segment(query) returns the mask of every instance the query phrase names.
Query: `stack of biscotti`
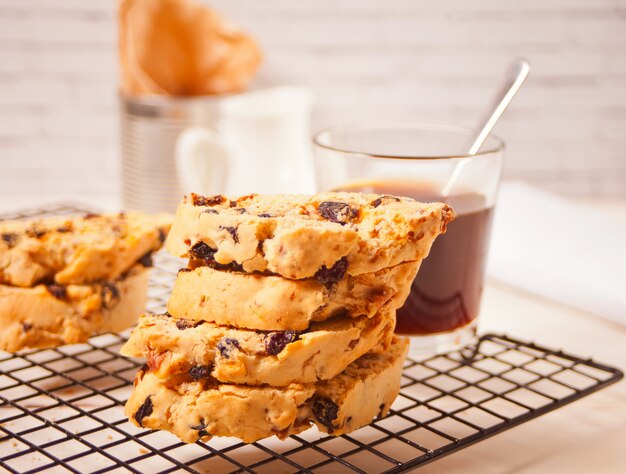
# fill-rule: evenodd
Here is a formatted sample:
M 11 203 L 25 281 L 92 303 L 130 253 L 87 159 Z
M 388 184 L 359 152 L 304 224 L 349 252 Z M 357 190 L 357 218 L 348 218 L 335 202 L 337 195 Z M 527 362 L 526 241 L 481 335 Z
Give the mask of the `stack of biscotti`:
M 121 331 L 133 325 L 145 307 L 151 254 L 162 246 L 170 226 L 171 217 L 166 215 L 150 216 L 139 214 L 88 214 L 84 216 L 46 218 L 0 222 L 0 349 L 12 352 L 27 348 L 41 348 L 83 342 L 95 334 L 110 331 Z
M 407 198 L 351 193 L 328 193 L 311 196 L 298 195 L 248 196 L 233 200 L 220 196 L 187 196 L 179 207 L 166 246 L 173 255 L 190 259 L 186 268 L 180 269 L 168 305 L 168 314 L 143 315 L 121 353 L 148 359 L 137 375 L 134 390 L 126 406 L 126 414 L 138 426 L 171 431 L 186 443 L 215 436 L 237 436 L 247 443 L 273 435 L 284 437 L 305 430 L 315 423 L 321 431 L 337 435 L 352 431 L 387 413 L 399 390 L 401 371 L 409 341 L 393 336 L 396 310 L 404 303 L 422 259 L 426 257 L 432 243 L 453 216 L 452 210 L 444 204 L 422 204 Z

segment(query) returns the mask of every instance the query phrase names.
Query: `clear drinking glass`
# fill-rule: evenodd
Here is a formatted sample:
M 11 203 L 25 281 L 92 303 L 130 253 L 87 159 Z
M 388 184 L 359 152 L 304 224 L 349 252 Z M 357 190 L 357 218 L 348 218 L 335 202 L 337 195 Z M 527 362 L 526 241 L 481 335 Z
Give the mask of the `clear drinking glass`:
M 486 262 L 494 207 L 501 173 L 504 142 L 493 135 L 489 136 L 479 153 L 473 156 L 466 155 L 472 136 L 471 130 L 453 126 L 429 124 L 392 124 L 384 126 L 376 125 L 344 126 L 323 130 L 314 136 L 317 191 L 340 190 L 368 192 L 410 197 L 424 202 L 443 201 L 452 206 L 456 213 L 456 219 L 448 225 L 447 232 L 436 239 L 428 257 L 422 263 L 406 303 L 398 312 L 396 333 L 411 336 L 411 353 L 416 354 L 445 352 L 466 346 L 474 340 L 484 282 Z

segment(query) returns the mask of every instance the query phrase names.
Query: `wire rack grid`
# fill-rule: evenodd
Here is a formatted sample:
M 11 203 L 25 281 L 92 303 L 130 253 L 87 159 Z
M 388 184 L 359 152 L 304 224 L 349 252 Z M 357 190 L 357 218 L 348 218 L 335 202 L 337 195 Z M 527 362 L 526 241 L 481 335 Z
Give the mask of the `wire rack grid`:
M 333 438 L 320 433 L 314 428 L 284 441 L 272 438 L 249 444 L 228 438 L 215 438 L 208 443 L 184 444 L 171 434 L 140 429 L 131 424 L 123 412 L 123 405 L 132 389 L 132 380 L 142 361 L 121 357 L 118 352 L 128 334 L 102 334 L 83 344 L 11 354 L 0 352 L 0 466 L 9 472 L 209 472 L 308 473 L 375 472 L 398 473 L 425 464 L 579 399 L 620 380 L 624 376 L 619 370 L 593 361 L 505 336 L 488 334 L 481 337 L 476 346 L 467 350 L 405 362 L 401 391 L 388 416 L 348 435 Z M 163 311 L 175 274 L 183 262 L 159 252 L 155 257 L 155 266 L 151 279 L 148 311 Z M 76 206 L 57 206 L 4 216 L 12 218 L 81 212 Z

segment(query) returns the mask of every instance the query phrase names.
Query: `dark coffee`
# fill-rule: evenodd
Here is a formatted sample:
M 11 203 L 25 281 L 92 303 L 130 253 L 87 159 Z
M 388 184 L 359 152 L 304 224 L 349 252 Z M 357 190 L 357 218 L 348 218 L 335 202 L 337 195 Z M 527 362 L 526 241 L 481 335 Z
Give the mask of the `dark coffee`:
M 450 331 L 465 326 L 474 320 L 478 315 L 482 293 L 488 245 L 494 207 L 486 207 L 486 200 L 484 196 L 474 193 L 459 194 L 443 200 L 435 187 L 426 183 L 398 181 L 359 183 L 342 188 L 342 190 L 368 192 L 410 197 L 423 202 L 444 201 L 452 206 L 456 214 L 455 220 L 448 224 L 447 232 L 436 239 L 427 258 L 423 261 L 405 305 L 398 311 L 396 332 L 400 334 L 413 335 L 427 335 Z

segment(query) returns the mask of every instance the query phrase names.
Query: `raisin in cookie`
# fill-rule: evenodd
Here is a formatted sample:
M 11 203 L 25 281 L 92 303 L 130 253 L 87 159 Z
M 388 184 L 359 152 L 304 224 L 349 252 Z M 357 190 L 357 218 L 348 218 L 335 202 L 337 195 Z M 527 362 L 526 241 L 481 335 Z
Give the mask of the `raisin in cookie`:
M 0 221 L 0 284 L 24 287 L 31 287 L 41 282 L 54 282 L 61 285 L 90 283 L 106 280 L 114 280 L 134 266 L 138 261 L 149 262 L 150 254 L 160 248 L 169 229 L 171 215 L 150 216 L 139 214 L 125 214 L 95 215 L 91 214 L 83 217 L 58 217 L 21 221 Z
M 454 213 L 450 207 L 441 203 L 423 204 L 409 198 L 356 193 L 324 193 L 315 195 L 252 195 L 230 200 L 222 196 L 205 197 L 192 194 L 186 197 L 179 206 L 166 246 L 174 256 L 198 258 L 212 263 L 219 269 L 238 269 L 246 272 L 268 271 L 290 279 L 316 278 L 325 285 L 331 285 L 345 276 L 373 272 L 408 261 L 419 261 L 426 257 L 435 238 L 445 230 Z
M 340 317 L 314 324 L 306 332 L 290 331 L 260 332 L 221 326 L 206 322 L 176 319 L 168 315 L 143 314 L 121 352 L 125 356 L 146 357 L 151 371 L 160 377 L 167 377 L 177 373 L 188 373 L 194 380 L 212 377 L 220 381 L 238 384 L 284 386 L 294 383 L 308 383 L 331 378 L 343 371 L 353 361 L 370 350 L 385 351 L 392 337 L 395 323 L 395 311 L 386 308 L 383 312 L 371 318 L 364 317 L 358 318 Z
M 306 430 L 314 422 L 321 431 L 337 435 L 351 432 L 369 423 L 377 416 L 385 416 L 399 391 L 402 367 L 408 348 L 408 340 L 395 338 L 389 350 L 381 354 L 368 353 L 356 360 L 343 372 L 332 379 L 314 384 L 292 384 L 281 388 L 265 386 L 256 387 L 219 383 L 210 378 L 195 380 L 189 375 L 160 378 L 147 368 L 140 370 L 136 377 L 134 389 L 125 407 L 125 413 L 136 426 L 154 429 L 162 429 L 172 432 L 185 442 L 192 443 L 200 439 L 207 442 L 212 436 L 235 436 L 249 443 L 275 434 L 280 438 Z
M 88 285 L 74 285 L 42 284 L 29 288 L 23 288 L 0 285 L 0 350 L 14 352 L 27 348 L 42 348 L 84 342 L 94 334 L 111 331 L 116 332 L 124 330 L 135 323 L 139 314 L 145 310 L 149 270 L 141 265 L 136 265 L 128 273 L 113 281 Z
M 224 325 L 261 330 L 305 330 L 311 322 L 326 320 L 337 315 L 373 317 L 388 301 L 393 309 L 399 308 L 405 301 L 421 262 L 406 262 L 396 266 L 369 273 L 348 276 L 331 286 L 322 284 L 316 279 L 292 280 L 272 275 L 216 270 L 208 266 L 183 269 L 179 272 L 168 303 L 168 312 L 177 318 L 209 321 Z

